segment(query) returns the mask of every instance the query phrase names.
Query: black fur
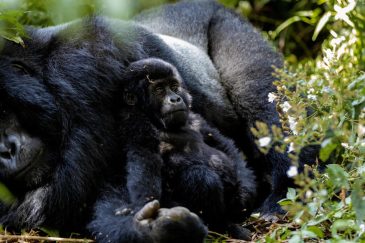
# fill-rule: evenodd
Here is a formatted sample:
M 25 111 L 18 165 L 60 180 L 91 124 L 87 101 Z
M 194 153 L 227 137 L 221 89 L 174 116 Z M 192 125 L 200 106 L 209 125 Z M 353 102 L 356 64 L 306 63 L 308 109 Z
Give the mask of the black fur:
M 98 236 L 101 242 L 145 242 L 170 240 L 172 236 L 191 235 L 191 242 L 201 240 L 206 232 L 201 223 L 188 211 L 176 207 L 166 212 L 154 204 L 144 203 L 161 196 L 161 175 L 155 174 L 149 178 L 147 165 L 157 169 L 162 165 L 161 159 L 149 156 L 154 143 L 145 144 L 134 137 L 135 134 L 151 131 L 149 127 L 140 127 L 136 124 L 122 128 L 122 134 L 117 133 L 120 127 L 118 86 L 125 73 L 125 68 L 132 62 L 151 57 L 159 58 L 175 66 L 181 75 L 186 87 L 193 97 L 193 110 L 228 137 L 233 138 L 239 148 L 243 150 L 260 183 L 258 191 L 264 201 L 262 212 L 269 213 L 280 211 L 276 201 L 285 195 L 286 189 L 291 182 L 285 175 L 290 163 L 287 157 L 272 150 L 268 155 L 262 155 L 256 147 L 250 128 L 258 120 L 271 124 L 280 125 L 274 104 L 267 102 L 267 94 L 274 90 L 272 72 L 272 66 L 282 66 L 281 59 L 264 41 L 248 22 L 213 1 L 184 2 L 173 5 L 167 5 L 157 11 L 149 11 L 132 21 L 121 21 L 98 18 L 86 19 L 59 26 L 41 29 L 28 28 L 29 39 L 25 41 L 26 49 L 7 41 L 0 55 L 0 104 L 17 117 L 19 123 L 27 133 L 42 140 L 47 147 L 47 159 L 36 163 L 31 170 L 35 178 L 30 185 L 11 177 L 2 177 L 1 181 L 8 185 L 16 195 L 17 201 L 2 211 L 0 223 L 17 228 L 44 226 L 53 227 L 66 231 L 80 231 L 94 217 L 89 230 Z M 155 230 L 136 227 L 135 221 L 152 220 L 148 212 L 158 213 L 153 215 Z M 145 215 L 141 219 L 131 214 L 119 214 L 115 210 L 127 204 L 138 215 Z M 166 227 L 166 214 L 178 215 L 177 225 Z M 24 66 L 25 72 L 14 71 L 12 63 Z M 273 179 L 267 183 L 272 188 L 263 186 L 268 175 Z M 98 200 L 94 216 L 91 211 Z M 136 116 L 135 123 L 144 122 Z M 135 162 L 126 167 L 125 161 Z M 134 126 L 140 129 L 133 131 Z

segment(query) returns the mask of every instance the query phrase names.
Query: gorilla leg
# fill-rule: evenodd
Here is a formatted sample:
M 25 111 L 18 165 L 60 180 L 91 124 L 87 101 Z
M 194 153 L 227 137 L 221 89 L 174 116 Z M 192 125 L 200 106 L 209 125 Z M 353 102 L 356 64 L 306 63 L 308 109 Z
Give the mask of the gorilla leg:
M 173 189 L 172 194 L 168 196 L 169 203 L 185 206 L 199 215 L 210 230 L 220 232 L 226 232 L 234 238 L 246 240 L 250 240 L 250 232 L 242 227 L 233 223 L 231 220 L 233 219 L 232 214 L 239 214 L 243 206 L 238 208 L 236 204 L 231 205 L 227 205 L 227 201 L 233 198 L 225 198 L 224 186 L 219 175 L 215 172 L 206 166 L 196 165 L 182 171 L 179 175 L 174 176 L 172 184 Z M 233 201 L 238 201 L 234 194 L 230 197 L 234 197 Z
M 216 229 L 220 227 L 220 225 L 224 224 L 225 213 L 224 188 L 221 179 L 214 171 L 205 166 L 196 165 L 184 170 L 178 175 L 173 178 L 174 182 L 172 182 L 173 191 L 171 196 L 171 200 L 179 205 L 185 206 L 200 216 L 210 229 Z

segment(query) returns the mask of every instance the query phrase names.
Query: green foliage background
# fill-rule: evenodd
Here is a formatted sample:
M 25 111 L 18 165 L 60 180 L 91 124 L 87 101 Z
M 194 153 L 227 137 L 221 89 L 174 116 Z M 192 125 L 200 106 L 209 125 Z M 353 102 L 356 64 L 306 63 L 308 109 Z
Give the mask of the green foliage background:
M 297 242 L 310 241 L 351 242 L 365 241 L 365 95 L 365 1 L 333 1 L 318 1 L 321 11 L 318 15 L 313 11 L 308 17 L 317 21 L 308 23 L 302 19 L 302 12 L 294 12 L 292 16 L 277 27 L 272 33 L 280 33 L 303 30 L 300 26 L 296 26 L 292 19 L 302 21 L 309 26 L 311 39 L 320 43 L 321 51 L 311 58 L 292 58 L 294 54 L 288 54 L 286 67 L 282 70 L 277 70 L 277 92 L 269 95 L 268 100 L 276 103 L 283 124 L 282 128 L 269 128 L 266 124 L 258 123 L 256 128 L 251 129 L 257 136 L 263 153 L 272 147 L 282 152 L 288 147 L 293 164 L 287 175 L 294 178 L 298 188 L 289 190 L 286 198 L 280 203 L 288 212 L 288 221 L 275 225 L 269 231 L 264 238 L 266 242 L 284 241 Z M 303 173 L 298 174 L 298 155 L 302 148 L 310 145 L 319 145 L 321 149 L 317 163 L 312 166 L 306 166 Z M 270 35 L 276 44 L 280 34 Z M 290 43 L 297 43 L 296 39 L 285 36 Z M 326 36 L 323 40 L 319 40 L 320 32 L 324 32 Z M 305 3 L 312 5 L 314 1 Z M 269 141 L 264 144 L 259 141 Z
M 287 1 L 283 0 L 272 1 L 266 0 L 247 1 L 237 0 L 221 0 L 222 3 L 248 18 L 263 31 L 264 36 L 285 56 L 286 64 L 285 68 L 277 71 L 277 92 L 269 95 L 268 100 L 276 103 L 283 124 L 283 128 L 273 127 L 260 123 L 252 129 L 263 152 L 267 152 L 272 147 L 282 152 L 289 149 L 293 165 L 288 173 L 295 179 L 298 188 L 289 190 L 286 198 L 280 204 L 289 212 L 285 220 L 273 225 L 255 240 L 269 242 L 283 241 L 296 242 L 311 241 L 350 242 L 365 241 L 365 60 L 365 0 L 308 0 Z M 160 0 L 149 1 L 145 0 L 82 0 L 78 1 L 68 0 L 9 0 L 0 2 L 0 36 L 23 45 L 22 38 L 27 38 L 23 29 L 24 25 L 48 26 L 63 23 L 84 16 L 98 14 L 121 18 L 129 18 L 140 10 L 172 1 Z M 312 166 L 306 166 L 303 173 L 297 174 L 299 150 L 308 145 L 319 145 L 321 149 L 317 163 Z M 9 202 L 14 199 L 7 190 L 0 185 L 0 196 Z

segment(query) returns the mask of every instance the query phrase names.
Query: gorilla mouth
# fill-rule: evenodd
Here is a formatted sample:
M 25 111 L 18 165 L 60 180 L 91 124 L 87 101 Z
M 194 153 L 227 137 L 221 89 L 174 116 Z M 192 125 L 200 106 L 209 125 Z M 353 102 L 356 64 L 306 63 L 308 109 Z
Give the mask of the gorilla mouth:
M 167 113 L 165 113 L 164 117 L 173 115 L 180 112 L 187 112 L 187 110 L 185 109 L 176 109 L 178 110 L 174 110 Z

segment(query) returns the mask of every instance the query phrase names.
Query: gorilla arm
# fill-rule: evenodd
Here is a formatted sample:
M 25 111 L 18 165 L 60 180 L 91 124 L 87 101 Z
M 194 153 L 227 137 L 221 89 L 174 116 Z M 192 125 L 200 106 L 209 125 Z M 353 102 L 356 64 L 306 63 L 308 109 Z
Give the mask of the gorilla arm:
M 159 153 L 159 141 L 158 132 L 145 115 L 136 111 L 127 112 L 127 109 L 122 112 L 123 116 L 121 126 L 122 137 L 128 139 L 123 146 L 126 156 L 126 174 L 127 172 L 126 184 L 132 205 L 134 205 L 140 208 L 146 203 L 155 199 L 159 200 L 161 195 L 161 175 L 162 159 Z

